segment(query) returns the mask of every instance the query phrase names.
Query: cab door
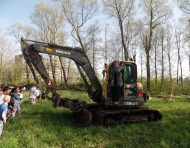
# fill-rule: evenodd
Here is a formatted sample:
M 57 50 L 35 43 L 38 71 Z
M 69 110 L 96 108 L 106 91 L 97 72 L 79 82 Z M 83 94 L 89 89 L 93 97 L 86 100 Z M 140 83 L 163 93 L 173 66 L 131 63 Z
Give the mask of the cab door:
M 132 96 L 130 97 L 135 96 L 136 96 L 137 92 L 136 93 L 137 89 L 136 91 L 137 85 L 137 67 L 135 63 L 131 63 L 128 62 L 123 64 L 124 65 L 123 70 L 124 68 L 123 80 L 124 78 L 124 98 L 127 97 Z
M 123 83 L 124 81 L 123 90 L 123 105 L 126 107 L 131 107 L 142 106 L 144 105 L 144 101 L 143 97 L 139 97 L 138 95 L 137 80 L 137 67 L 136 63 L 132 62 L 124 62 L 122 63 L 123 67 Z

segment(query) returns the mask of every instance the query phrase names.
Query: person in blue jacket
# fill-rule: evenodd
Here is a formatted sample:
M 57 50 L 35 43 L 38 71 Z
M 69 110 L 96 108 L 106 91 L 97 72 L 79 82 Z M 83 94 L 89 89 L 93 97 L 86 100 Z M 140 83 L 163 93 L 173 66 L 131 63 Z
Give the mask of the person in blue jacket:
M 20 107 L 21 101 L 20 97 L 18 93 L 19 93 L 19 87 L 14 87 L 12 90 L 11 96 L 14 101 L 14 110 L 12 114 L 13 118 L 15 117 L 16 113 L 20 113 L 21 109 Z
M 3 102 L 0 106 L 0 138 L 2 136 L 4 124 L 6 123 L 6 116 L 8 108 L 8 104 L 10 101 L 10 96 L 9 95 L 5 95 L 3 98 Z

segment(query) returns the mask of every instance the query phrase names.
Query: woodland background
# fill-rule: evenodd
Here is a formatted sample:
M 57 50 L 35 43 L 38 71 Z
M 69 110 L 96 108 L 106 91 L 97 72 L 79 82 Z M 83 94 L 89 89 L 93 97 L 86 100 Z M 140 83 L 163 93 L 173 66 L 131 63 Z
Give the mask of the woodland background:
M 15 41 L 19 43 L 21 37 L 44 42 L 53 43 L 64 46 L 78 46 L 84 49 L 90 60 L 93 67 L 101 81 L 102 77 L 101 73 L 104 63 L 109 63 L 113 60 L 132 60 L 138 63 L 138 75 L 139 81 L 143 83 L 145 90 L 153 94 L 168 93 L 172 91 L 176 94 L 190 94 L 190 76 L 190 11 L 190 2 L 186 0 L 173 1 L 169 0 L 53 0 L 51 4 L 44 1 L 39 2 L 34 8 L 32 14 L 28 16 L 31 20 L 32 24 L 22 24 L 16 23 L 7 29 L 7 34 L 15 39 L 14 43 L 5 36 L 5 32 L 0 31 L 0 82 L 5 84 L 12 83 L 20 85 L 34 82 L 30 71 L 21 55 L 15 55 L 16 51 L 21 49 L 15 45 Z M 81 86 L 83 83 L 73 62 L 69 59 L 47 55 L 42 55 L 48 72 L 57 87 L 71 88 L 76 85 Z

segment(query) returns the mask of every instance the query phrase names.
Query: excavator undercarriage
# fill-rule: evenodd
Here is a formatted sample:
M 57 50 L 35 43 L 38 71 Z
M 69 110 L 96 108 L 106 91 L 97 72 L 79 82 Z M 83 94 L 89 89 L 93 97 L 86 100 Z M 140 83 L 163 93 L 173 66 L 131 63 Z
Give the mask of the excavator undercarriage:
M 73 100 L 66 98 L 58 98 L 61 100 L 55 103 L 57 103 L 56 107 L 57 106 L 62 107 L 66 107 L 73 111 L 73 115 L 75 120 L 82 125 L 88 126 L 92 124 L 98 124 L 106 126 L 106 127 L 113 126 L 118 125 L 116 124 L 129 123 L 141 122 L 150 121 L 157 121 L 162 119 L 162 117 L 159 111 L 142 107 L 131 108 L 109 107 L 110 108 L 103 106 L 105 105 L 95 103 L 93 104 L 88 104 L 84 101 L 78 99 L 74 100 Z
M 110 67 L 105 70 L 107 74 L 104 80 L 104 86 L 100 84 L 90 63 L 88 58 L 83 50 L 79 48 L 64 47 L 58 45 L 40 42 L 29 40 L 24 40 L 22 37 L 21 42 L 21 47 L 24 58 L 30 68 L 36 82 L 39 83 L 38 77 L 36 76 L 34 67 L 43 79 L 47 86 L 46 97 L 50 91 L 52 93 L 52 97 L 50 98 L 53 102 L 55 107 L 62 107 L 70 109 L 73 113 L 74 118 L 83 125 L 100 124 L 106 126 L 113 126 L 122 123 L 138 122 L 149 121 L 157 121 L 162 119 L 162 115 L 159 111 L 152 109 L 144 108 L 144 103 L 146 99 L 146 94 L 137 85 L 137 68 L 135 63 L 131 62 L 121 61 L 122 80 L 123 84 L 120 88 L 122 96 L 117 102 L 113 101 L 111 94 L 110 83 L 109 77 Z M 42 56 L 38 53 L 43 53 L 72 59 L 75 63 L 84 82 L 85 83 L 87 92 L 89 96 L 95 103 L 91 104 L 86 103 L 83 99 L 76 99 L 64 98 L 60 97 L 53 85 L 49 82 L 50 78 L 43 63 Z

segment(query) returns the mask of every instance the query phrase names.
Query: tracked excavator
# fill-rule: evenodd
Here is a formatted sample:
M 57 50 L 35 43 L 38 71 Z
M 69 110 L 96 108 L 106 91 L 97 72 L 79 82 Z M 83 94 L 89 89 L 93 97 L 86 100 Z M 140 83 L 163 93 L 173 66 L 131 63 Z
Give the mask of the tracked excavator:
M 52 95 L 51 99 L 56 107 L 64 107 L 70 109 L 73 113 L 75 120 L 84 125 L 99 124 L 106 126 L 111 126 L 116 125 L 122 123 L 137 122 L 148 121 L 158 121 L 162 119 L 161 113 L 157 110 L 146 108 L 144 107 L 144 103 L 147 95 L 143 92 L 142 86 L 137 83 L 137 66 L 134 62 L 130 61 L 120 61 L 122 84 L 120 87 L 121 96 L 116 102 L 113 98 L 113 90 L 111 89 L 110 74 L 113 64 L 105 65 L 104 74 L 104 79 L 102 85 L 96 75 L 94 70 L 91 65 L 88 58 L 83 49 L 70 47 L 61 46 L 54 44 L 41 42 L 30 40 L 26 40 L 22 38 L 21 41 L 21 47 L 22 53 L 26 62 L 30 68 L 36 82 L 38 83 L 38 78 L 36 75 L 36 71 L 40 74 L 47 86 L 47 95 L 50 91 Z M 88 95 L 92 99 L 94 103 L 87 104 L 84 100 L 80 99 L 76 99 L 64 98 L 59 95 L 56 91 L 43 63 L 41 54 L 45 54 L 54 55 L 59 57 L 63 57 L 71 59 L 74 61 L 85 84 Z

